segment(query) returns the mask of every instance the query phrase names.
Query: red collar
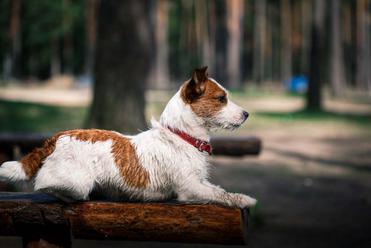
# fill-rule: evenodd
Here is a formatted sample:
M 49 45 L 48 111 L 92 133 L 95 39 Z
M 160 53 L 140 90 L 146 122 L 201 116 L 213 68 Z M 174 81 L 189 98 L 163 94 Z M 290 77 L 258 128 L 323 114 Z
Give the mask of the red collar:
M 198 149 L 201 152 L 207 152 L 210 156 L 212 153 L 212 148 L 210 143 L 209 142 L 198 139 L 191 136 L 186 133 L 179 130 L 168 127 L 169 130 L 175 134 L 176 134 L 181 138 Z

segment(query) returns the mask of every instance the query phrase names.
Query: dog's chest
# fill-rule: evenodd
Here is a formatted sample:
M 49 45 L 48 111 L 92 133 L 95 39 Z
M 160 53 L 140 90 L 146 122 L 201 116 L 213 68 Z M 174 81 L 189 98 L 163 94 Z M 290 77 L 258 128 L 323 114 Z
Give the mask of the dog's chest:
M 207 159 L 208 155 L 199 151 L 194 147 L 174 136 L 157 130 L 149 130 L 133 138 L 132 142 L 136 148 L 136 151 L 143 167 L 150 173 L 151 181 L 162 188 L 173 184 L 177 184 L 180 181 L 191 175 L 203 178 L 207 176 L 207 171 L 208 163 Z

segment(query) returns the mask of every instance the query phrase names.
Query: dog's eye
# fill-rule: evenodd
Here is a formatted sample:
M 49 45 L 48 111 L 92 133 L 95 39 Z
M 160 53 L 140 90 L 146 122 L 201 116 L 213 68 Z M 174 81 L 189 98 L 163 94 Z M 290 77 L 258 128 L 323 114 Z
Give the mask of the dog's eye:
M 227 102 L 225 101 L 227 100 L 225 95 L 217 97 L 218 101 L 222 102 L 223 103 Z

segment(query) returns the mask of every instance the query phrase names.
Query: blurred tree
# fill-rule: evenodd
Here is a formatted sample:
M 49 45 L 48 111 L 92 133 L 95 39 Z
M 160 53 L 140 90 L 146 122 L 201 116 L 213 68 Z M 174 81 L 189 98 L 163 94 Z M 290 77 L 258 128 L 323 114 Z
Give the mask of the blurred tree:
M 253 53 L 253 79 L 256 83 L 260 84 L 263 82 L 265 73 L 264 68 L 265 70 L 265 53 L 266 31 L 266 0 L 260 0 L 255 2 L 255 8 L 254 31 L 254 35 L 253 40 L 254 38 Z
M 20 16 L 21 8 L 21 0 L 12 0 L 11 3 L 11 10 L 9 30 L 10 49 L 8 51 L 6 55 L 4 67 L 4 79 L 7 80 L 19 76 L 19 69 L 20 63 L 19 63 L 21 47 L 21 39 L 20 24 L 21 20 Z
M 280 3 L 276 1 L 267 1 L 266 28 L 265 54 L 264 59 L 265 57 L 265 73 L 264 80 L 267 81 L 272 82 L 272 80 L 280 80 L 281 76 L 279 71 L 278 73 L 275 70 L 281 66 L 280 60 L 280 54 L 281 50 L 280 48 L 281 42 L 279 42 L 280 36 L 281 36 L 279 24 L 280 12 L 278 7 Z M 278 74 L 277 78 L 276 74 Z
M 264 61 L 265 67 L 265 75 L 264 77 L 265 81 L 271 81 L 273 76 L 273 62 L 274 64 L 273 49 L 274 39 L 273 30 L 275 27 L 273 20 L 274 18 L 274 5 L 269 3 L 269 0 L 267 3 L 266 10 L 267 14 L 266 15 L 266 32 L 265 53 L 265 57 L 264 55 L 265 63 Z
M 291 45 L 290 49 L 291 63 L 291 76 L 297 75 L 302 73 L 301 61 L 302 53 L 302 38 L 303 40 L 302 22 L 303 16 L 301 11 L 302 7 L 302 1 L 291 1 L 291 8 L 290 6 L 291 16 L 290 20 L 291 24 L 291 42 L 290 40 Z
M 267 8 L 266 35 L 265 62 L 266 66 L 264 79 L 265 81 L 276 82 L 281 82 L 282 75 L 281 70 L 281 60 L 282 50 L 281 39 L 282 33 L 280 24 L 282 19 L 281 14 L 281 2 L 272 0 L 267 2 Z
M 181 29 L 182 33 L 180 38 L 182 45 L 182 55 L 179 59 L 181 63 L 185 63 L 183 69 L 184 67 L 184 73 L 189 70 L 196 65 L 200 64 L 200 60 L 197 40 L 196 33 L 195 14 L 194 1 L 182 0 L 181 2 L 183 10 L 182 12 Z
M 342 32 L 343 36 L 344 56 L 345 73 L 346 78 L 345 82 L 354 88 L 355 84 L 355 78 L 356 58 L 355 53 L 356 55 L 356 29 L 357 31 L 356 24 L 356 9 L 357 1 L 347 0 L 342 0 L 342 6 L 343 18 L 341 18 L 342 23 L 343 27 Z
M 201 64 L 209 67 L 209 73 L 212 74 L 214 73 L 215 53 L 215 1 L 200 0 L 195 2 L 195 6 L 196 16 L 195 14 L 196 22 L 196 34 L 198 46 L 199 54 L 201 58 Z
M 345 70 L 343 58 L 343 51 L 342 42 L 340 12 L 341 0 L 331 0 L 331 8 L 332 12 L 331 17 L 331 51 L 330 64 L 331 70 L 330 75 L 331 85 L 333 95 L 337 96 L 341 95 L 345 85 Z
M 179 83 L 194 66 L 209 65 L 211 75 L 231 88 L 240 86 L 241 81 L 253 80 L 261 84 L 274 81 L 276 84 L 296 73 L 310 75 L 312 35 L 311 23 L 313 14 L 311 8 L 315 1 L 309 0 L 294 1 L 290 0 L 172 0 L 150 0 L 149 4 L 152 21 L 150 40 L 151 52 L 150 61 L 152 72 L 148 76 L 156 88 L 172 88 L 169 77 Z M 2 63 L 0 74 L 8 78 L 14 75 L 18 78 L 46 79 L 53 75 L 65 73 L 92 75 L 95 52 L 96 18 L 100 0 L 26 0 L 0 0 L 0 59 Z M 335 30 L 322 35 L 323 50 L 321 54 L 321 77 L 324 82 L 330 82 L 334 92 L 341 92 L 348 83 L 363 91 L 371 88 L 371 71 L 367 67 L 371 63 L 370 0 L 339 0 L 334 8 L 328 8 L 322 28 Z M 336 4 L 330 0 L 329 4 Z
M 50 18 L 51 22 L 53 22 L 54 26 L 50 26 L 46 23 L 47 29 L 45 29 L 51 33 L 45 38 L 49 38 L 50 46 L 50 76 L 53 77 L 60 75 L 62 72 L 62 60 L 61 45 L 61 41 L 63 37 L 64 30 L 68 24 L 63 20 L 64 15 L 63 6 L 66 0 L 58 1 L 58 5 L 51 6 L 55 12 L 51 12 Z
M 62 5 L 63 16 L 62 23 L 62 27 L 64 31 L 63 40 L 63 72 L 67 74 L 72 74 L 73 72 L 73 58 L 74 54 L 73 39 L 73 32 L 71 32 L 70 27 L 73 26 L 73 17 L 71 11 L 70 12 L 71 6 L 71 0 L 63 0 Z
M 153 36 L 151 63 L 151 70 L 149 74 L 148 81 L 151 87 L 158 89 L 165 89 L 169 88 L 170 79 L 169 79 L 168 56 L 168 46 L 169 48 L 167 33 L 168 35 L 168 7 L 169 3 L 168 0 L 153 0 L 151 5 L 152 19 L 151 21 L 153 30 L 151 33 Z
M 22 2 L 24 6 L 23 10 L 22 19 L 24 24 L 22 28 L 23 47 L 22 51 L 23 73 L 25 77 L 29 76 L 37 78 L 46 78 L 52 75 L 60 74 L 61 70 L 61 56 L 60 41 L 63 34 L 62 18 L 63 14 L 61 0 L 55 1 L 51 1 L 41 0 L 37 1 L 33 0 L 23 1 Z
M 219 81 L 224 83 L 222 84 L 227 84 L 227 77 L 226 73 L 227 63 L 227 44 L 226 40 L 227 34 L 227 29 L 226 0 L 220 0 L 215 2 L 216 27 L 215 34 L 216 39 L 215 48 L 216 46 L 215 55 L 215 78 Z
M 74 47 L 77 45 L 79 48 L 84 41 L 84 30 L 76 32 L 76 28 L 82 23 L 82 1 L 62 0 L 56 0 L 52 1 L 46 0 L 28 0 L 22 2 L 22 26 L 21 30 L 22 34 L 21 64 L 22 70 L 22 77 L 27 78 L 27 77 L 43 79 L 62 73 L 69 70 L 72 74 L 72 69 L 79 67 L 78 63 L 82 64 L 83 59 L 79 59 L 83 54 L 76 49 L 76 55 Z
M 51 49 L 50 54 L 51 58 L 50 59 L 50 76 L 53 77 L 60 75 L 62 71 L 61 64 L 60 44 L 60 40 L 56 37 L 52 39 L 51 38 L 50 45 Z
M 96 41 L 97 17 L 97 13 L 99 5 L 99 0 L 85 0 L 85 30 L 86 34 L 85 53 L 84 74 L 88 76 L 88 77 L 92 77 L 94 65 L 95 51 Z
M 306 106 L 307 110 L 314 111 L 318 111 L 322 110 L 321 82 L 322 81 L 321 72 L 323 57 L 323 49 L 324 45 L 323 43 L 324 39 L 323 35 L 324 35 L 323 31 L 325 11 L 325 2 L 321 0 L 315 0 L 313 4 L 313 12 L 314 16 L 312 24 L 311 35 L 311 42 L 310 63 L 310 67 L 309 84 L 308 88 Z
M 227 77 L 228 75 L 227 83 L 230 88 L 237 88 L 241 87 L 241 53 L 242 31 L 242 20 L 244 8 L 244 0 L 226 0 L 227 22 L 228 37 L 227 44 Z
M 144 110 L 145 100 L 144 95 L 145 83 L 149 69 L 149 42 L 150 38 L 149 31 L 149 2 L 145 1 L 129 0 L 125 1 L 105 0 L 101 2 L 99 10 L 97 41 L 97 46 L 94 75 L 95 73 L 94 95 L 89 118 L 88 126 L 109 129 L 113 129 L 118 131 L 133 132 L 146 128 Z
M 204 47 L 209 49 L 209 51 L 204 53 L 203 55 L 204 65 L 208 65 L 209 69 L 208 69 L 210 74 L 215 75 L 216 57 L 216 29 L 217 31 L 216 22 L 217 17 L 216 12 L 216 2 L 214 1 L 206 1 L 208 4 L 208 28 L 209 40 L 209 44 L 204 43 Z
M 370 48 L 371 41 L 370 32 L 371 23 L 370 16 L 371 0 L 357 0 L 356 13 L 357 11 L 357 50 L 356 57 L 357 55 L 356 68 L 356 84 L 358 89 L 371 91 L 371 72 L 370 68 L 371 60 L 371 46 Z
M 281 63 L 281 81 L 284 81 L 289 79 L 292 75 L 292 44 L 291 21 L 291 4 L 290 0 L 281 0 L 281 25 L 282 35 L 281 44 L 282 48 Z
M 301 49 L 300 64 L 301 70 L 300 70 L 302 74 L 307 75 L 309 74 L 308 68 L 309 66 L 309 52 L 310 48 L 311 20 L 311 5 L 312 1 L 310 0 L 302 0 L 301 3 L 301 30 L 302 34 L 301 43 Z

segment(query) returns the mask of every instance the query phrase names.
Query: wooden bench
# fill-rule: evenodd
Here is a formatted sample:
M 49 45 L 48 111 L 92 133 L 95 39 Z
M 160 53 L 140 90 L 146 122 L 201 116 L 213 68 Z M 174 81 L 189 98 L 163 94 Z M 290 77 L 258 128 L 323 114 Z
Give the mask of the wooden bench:
M 175 202 L 138 203 L 130 202 L 116 202 L 94 201 L 80 202 L 69 204 L 61 202 L 49 195 L 38 193 L 20 193 L 0 192 L 0 236 L 22 236 L 24 247 L 71 247 L 71 238 L 105 240 L 129 240 L 198 243 L 231 244 L 239 245 L 245 244 L 248 213 L 248 209 L 229 208 L 217 205 L 209 204 L 200 205 Z

